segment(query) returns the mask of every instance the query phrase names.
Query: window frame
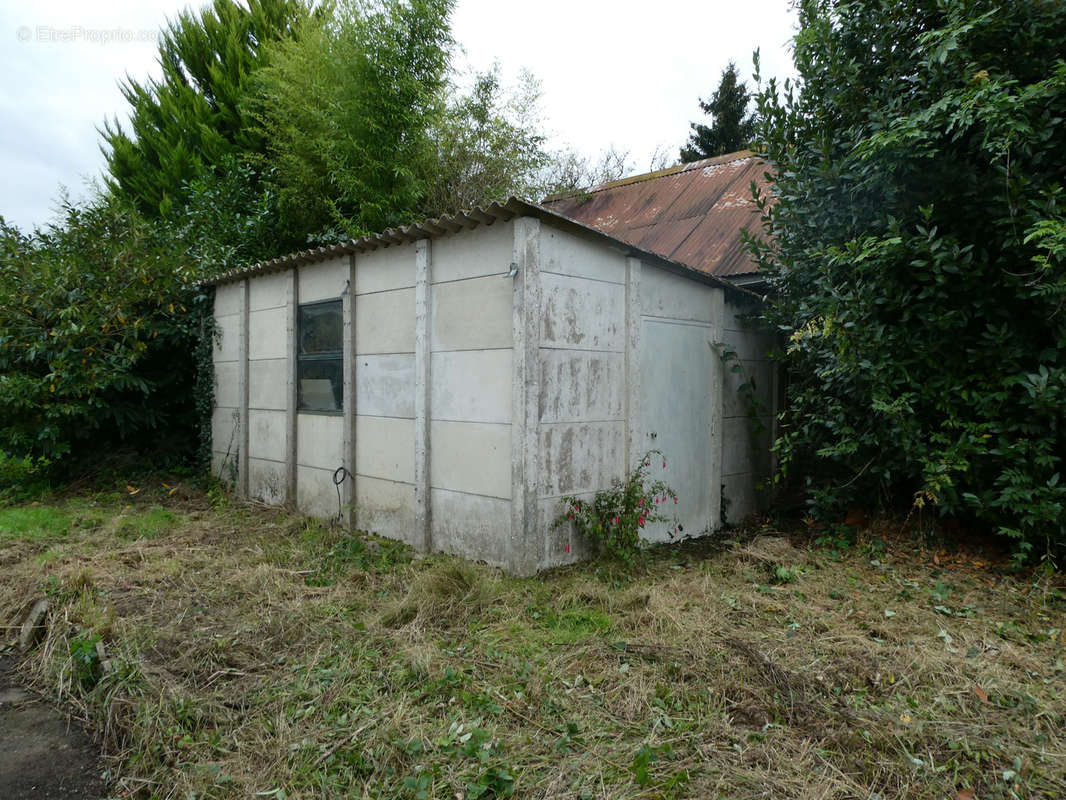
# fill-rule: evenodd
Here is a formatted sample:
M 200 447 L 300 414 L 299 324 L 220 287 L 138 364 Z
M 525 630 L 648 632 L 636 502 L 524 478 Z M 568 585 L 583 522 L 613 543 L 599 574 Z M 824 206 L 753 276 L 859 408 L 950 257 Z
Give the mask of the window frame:
M 343 382 L 345 373 L 343 331 L 343 297 L 336 297 L 305 303 L 297 303 L 296 312 L 295 339 L 293 343 L 293 352 L 295 360 L 296 396 L 296 413 L 303 414 L 334 416 L 342 416 L 344 412 Z M 323 362 L 338 362 L 340 366 L 341 395 L 338 408 L 332 409 L 305 407 L 301 404 L 303 394 L 300 387 L 301 375 L 301 365 L 311 363 L 321 363 Z M 337 305 L 342 317 L 341 336 L 338 349 L 312 354 L 301 354 L 301 345 L 304 310 L 322 306 L 332 306 Z

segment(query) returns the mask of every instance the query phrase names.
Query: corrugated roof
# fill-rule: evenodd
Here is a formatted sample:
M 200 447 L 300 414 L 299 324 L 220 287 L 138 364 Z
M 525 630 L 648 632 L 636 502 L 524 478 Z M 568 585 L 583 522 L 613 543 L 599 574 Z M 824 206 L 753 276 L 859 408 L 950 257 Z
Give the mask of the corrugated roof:
M 633 243 L 625 242 L 605 232 L 526 200 L 513 197 L 502 203 L 494 202 L 485 206 L 397 228 L 389 229 L 381 233 L 290 254 L 224 273 L 203 283 L 208 285 L 226 283 L 261 274 L 267 274 L 303 264 L 313 263 L 344 255 L 370 251 L 389 246 L 440 236 L 512 219 L 519 216 L 532 216 L 564 229 L 599 240 L 609 245 L 625 251 L 630 255 L 686 277 L 747 295 L 756 296 L 715 276 Z
M 706 273 L 726 278 L 757 273 L 757 267 L 745 249 L 740 233 L 742 227 L 755 235 L 761 234 L 760 215 L 751 195 L 751 183 L 766 187 L 766 163 L 749 150 L 681 165 L 604 184 L 586 192 L 545 200 L 544 207 L 630 243 Z

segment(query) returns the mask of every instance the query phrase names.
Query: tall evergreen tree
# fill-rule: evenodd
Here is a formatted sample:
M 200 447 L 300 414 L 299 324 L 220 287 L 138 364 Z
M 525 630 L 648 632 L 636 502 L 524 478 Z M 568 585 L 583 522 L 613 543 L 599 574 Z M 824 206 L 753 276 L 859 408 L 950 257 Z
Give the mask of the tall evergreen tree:
M 681 161 L 688 162 L 733 152 L 748 146 L 754 131 L 754 116 L 747 111 L 752 95 L 747 91 L 745 83 L 739 82 L 736 64 L 731 61 L 723 71 L 720 82 L 710 101 L 699 100 L 699 105 L 703 112 L 711 117 L 711 125 L 694 122 L 690 124 L 692 131 L 686 144 L 680 151 Z
M 293 37 L 298 21 L 308 15 L 302 0 L 248 0 L 247 5 L 230 0 L 215 0 L 198 14 L 185 9 L 163 30 L 159 47 L 160 78 L 140 82 L 128 76 L 121 89 L 131 108 L 129 133 L 118 120 L 104 122 L 102 148 L 108 163 L 107 185 L 114 193 L 133 201 L 141 211 L 154 217 L 167 212 L 186 195 L 186 186 L 228 155 L 263 152 L 263 134 L 250 123 L 242 106 L 250 77 L 263 65 L 267 43 Z

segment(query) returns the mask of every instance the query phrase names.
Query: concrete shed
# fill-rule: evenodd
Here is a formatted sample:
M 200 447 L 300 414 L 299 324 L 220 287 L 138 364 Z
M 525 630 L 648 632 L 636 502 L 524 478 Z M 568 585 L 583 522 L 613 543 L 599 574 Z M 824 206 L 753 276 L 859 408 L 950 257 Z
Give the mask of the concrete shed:
M 771 342 L 742 323 L 758 298 L 719 279 L 642 249 L 525 201 L 515 200 L 266 262 L 216 278 L 216 406 L 213 419 L 213 467 L 239 494 L 274 504 L 289 503 L 314 516 L 342 518 L 347 524 L 428 550 L 453 553 L 526 574 L 581 558 L 587 548 L 568 527 L 551 529 L 564 494 L 592 494 L 628 472 L 649 448 L 664 451 L 667 467 L 653 467 L 680 495 L 674 510 L 685 536 L 704 535 L 722 526 L 724 508 L 733 521 L 758 508 L 758 485 L 769 469 L 768 434 L 758 434 L 737 388 L 741 381 L 753 381 L 768 431 L 776 390 L 767 352 Z M 648 540 L 667 541 L 672 527 L 647 529 Z M 722 350 L 736 351 L 737 360 L 723 363 Z

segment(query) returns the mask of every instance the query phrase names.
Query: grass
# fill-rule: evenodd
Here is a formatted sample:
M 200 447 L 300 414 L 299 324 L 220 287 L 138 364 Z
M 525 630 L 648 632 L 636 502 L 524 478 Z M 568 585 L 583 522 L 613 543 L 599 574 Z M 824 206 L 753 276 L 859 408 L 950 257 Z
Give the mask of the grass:
M 40 541 L 64 536 L 70 531 L 71 519 L 67 513 L 51 506 L 30 506 L 0 508 L 0 544 L 16 541 Z
M 1066 699 L 1063 695 L 1066 607 L 1061 576 L 1007 573 L 981 553 L 949 553 L 877 530 L 837 549 L 810 546 L 767 529 L 741 542 L 660 550 L 632 581 L 594 564 L 523 580 L 444 556 L 421 558 L 397 543 L 341 532 L 280 512 L 209 503 L 197 495 L 179 503 L 145 490 L 143 498 L 76 498 L 48 508 L 5 509 L 0 520 L 39 513 L 45 535 L 29 524 L 0 540 L 0 623 L 13 627 L 37 595 L 54 598 L 49 635 L 21 666 L 28 679 L 72 707 L 98 730 L 120 777 L 114 793 L 139 797 L 640 798 L 1024 798 L 1066 797 Z

